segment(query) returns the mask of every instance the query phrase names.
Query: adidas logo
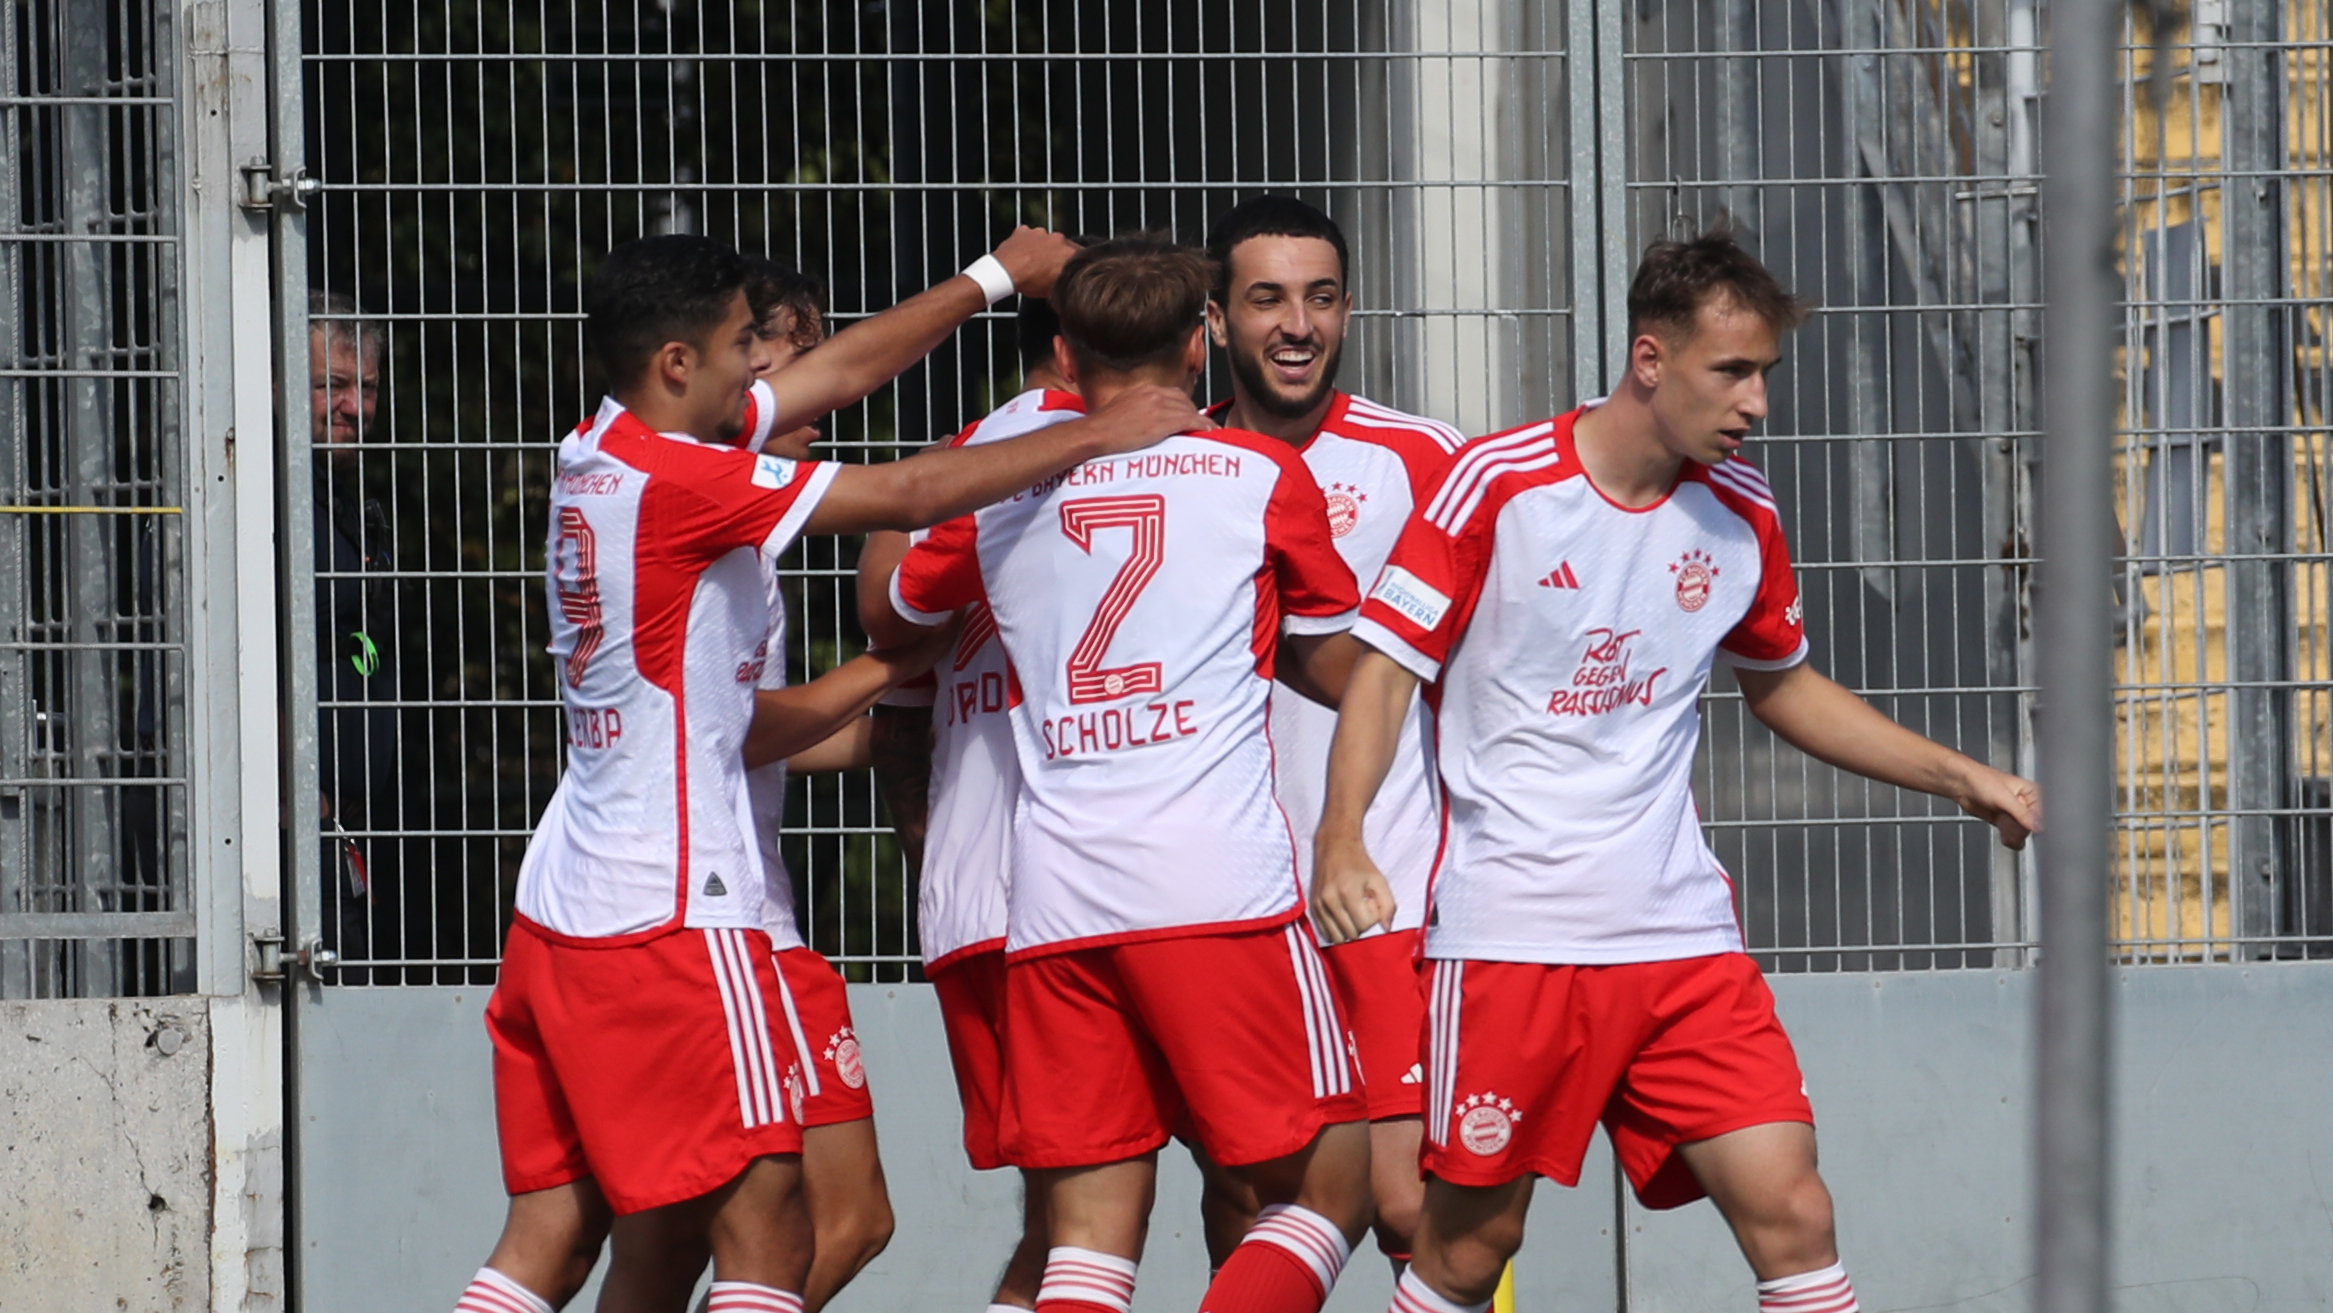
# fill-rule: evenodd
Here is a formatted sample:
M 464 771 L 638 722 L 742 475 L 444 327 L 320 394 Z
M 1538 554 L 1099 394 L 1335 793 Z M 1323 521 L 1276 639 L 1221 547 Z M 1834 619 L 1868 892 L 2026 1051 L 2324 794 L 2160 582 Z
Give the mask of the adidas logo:
M 1409 1069 L 1400 1077 L 1399 1083 L 1405 1085 L 1414 1085 L 1421 1084 L 1423 1079 L 1422 1063 L 1413 1063 Z
M 726 895 L 726 888 L 717 873 L 710 873 L 706 881 L 703 890 L 703 896 L 710 897 L 721 897 Z
M 1576 590 L 1581 586 L 1571 566 L 1566 560 L 1547 576 L 1538 582 L 1541 587 Z

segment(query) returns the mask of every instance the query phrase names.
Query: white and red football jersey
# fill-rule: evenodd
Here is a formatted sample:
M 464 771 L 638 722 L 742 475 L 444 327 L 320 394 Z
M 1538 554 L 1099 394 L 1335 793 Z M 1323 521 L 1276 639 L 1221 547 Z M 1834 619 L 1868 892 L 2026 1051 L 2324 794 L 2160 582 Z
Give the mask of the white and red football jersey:
M 1334 545 L 1357 580 L 1375 580 L 1412 512 L 1436 484 L 1464 439 L 1453 427 L 1338 392 L 1317 433 L 1298 452 L 1323 492 Z M 1431 752 L 1431 712 L 1422 698 L 1413 701 L 1385 780 L 1364 821 L 1366 847 L 1388 881 L 1397 902 L 1393 930 L 1413 929 L 1423 923 L 1428 882 L 1441 841 L 1441 805 Z M 1338 713 L 1285 689 L 1276 691 L 1271 710 L 1272 737 L 1278 757 L 1277 794 L 1296 833 L 1300 876 L 1310 885 L 1312 842 L 1324 805 L 1328 755 Z
M 756 379 L 751 385 L 743 428 L 736 444 L 751 452 L 758 454 L 774 432 L 778 416 L 775 392 L 768 379 Z
M 793 462 L 653 432 L 612 399 L 562 443 L 552 489 L 547 574 L 553 654 L 570 736 L 566 769 L 521 861 L 517 911 L 555 935 L 599 939 L 654 935 L 686 926 L 764 929 L 764 885 L 740 753 L 755 690 L 772 658 L 765 567 L 797 537 L 836 473 L 834 464 Z
M 1780 670 L 1805 659 L 1802 608 L 1772 496 L 1763 475 L 1739 458 L 1711 468 L 1688 462 L 1665 500 L 1634 511 L 1609 502 L 1582 471 L 1572 443 L 1573 424 L 1583 410 L 1469 443 L 1409 525 L 1370 592 L 1354 634 L 1435 686 L 1439 760 L 1448 811 L 1446 844 L 1435 877 L 1426 951 L 1429 957 L 1588 965 L 1684 958 L 1742 948 L 1730 882 L 1704 840 L 1690 787 L 1702 692 L 1714 660 Z
M 923 866 L 919 886 L 919 930 L 926 967 L 937 968 L 968 952 L 1000 948 L 1005 944 L 1014 816 L 1022 787 L 1010 716 L 1015 678 L 993 613 L 983 601 L 969 605 L 953 652 L 933 669 L 933 744 Z M 1031 389 L 962 431 L 951 445 L 978 444 L 1010 438 L 1084 415 L 1075 394 Z
M 926 625 L 985 601 L 1013 666 L 1012 726 L 1024 786 L 1012 843 L 1007 952 L 1022 954 L 1271 926 L 1300 914 L 1294 839 L 1273 795 L 1273 758 L 1267 716 L 1276 646 L 1282 633 L 1332 633 L 1349 626 L 1357 598 L 1351 575 L 1334 548 L 1320 490 L 1287 445 L 1251 433 L 1222 430 L 1176 436 L 1143 451 L 1087 462 L 980 512 L 940 527 L 912 549 L 891 582 L 895 607 Z

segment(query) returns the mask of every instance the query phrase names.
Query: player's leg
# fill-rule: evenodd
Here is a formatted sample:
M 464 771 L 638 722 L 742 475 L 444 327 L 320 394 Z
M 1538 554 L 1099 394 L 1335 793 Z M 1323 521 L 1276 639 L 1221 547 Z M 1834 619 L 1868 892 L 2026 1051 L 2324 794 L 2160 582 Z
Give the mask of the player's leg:
M 1462 1186 L 1436 1177 L 1425 1181 L 1420 1215 L 1414 1235 L 1414 1258 L 1399 1280 L 1391 1308 L 1400 1313 L 1479 1313 L 1490 1304 L 1504 1269 L 1523 1242 L 1526 1217 L 1536 1178 L 1526 1175 L 1499 1185 Z
M 1724 1214 L 1759 1281 L 1760 1307 L 1768 1313 L 1854 1313 L 1856 1296 L 1838 1257 L 1829 1192 L 1816 1171 L 1816 1141 L 1802 1075 L 1763 978 L 1747 955 L 1737 954 L 1611 969 L 1638 977 L 1632 992 L 1663 1001 L 1657 1031 L 1633 1061 L 1607 1115 L 1616 1152 L 1647 1207 L 1677 1207 L 1706 1193 Z
M 812 1264 L 814 1241 L 800 1155 L 760 1156 L 715 1196 L 707 1229 L 714 1261 L 714 1276 L 707 1303 L 709 1313 L 803 1313 L 801 1296 Z
M 1366 1105 L 1329 980 L 1306 922 L 1267 930 L 1124 946 L 1116 952 L 1147 1031 L 1167 1058 L 1197 1138 L 1211 1157 L 1260 1204 L 1255 1221 L 1222 1264 L 1204 1304 L 1213 1313 L 1308 1313 L 1321 1307 L 1372 1214 Z
M 1411 929 L 1357 940 L 1322 951 L 1363 1072 L 1371 1122 L 1372 1192 L 1376 1207 L 1373 1227 L 1379 1247 L 1398 1269 L 1407 1263 L 1425 1185 L 1417 1164 L 1422 1141 L 1423 1054 L 1421 1045 L 1425 1004 L 1418 954 L 1422 930 Z
M 1778 1122 L 1749 1127 L 1679 1147 L 1679 1152 L 1727 1221 L 1752 1269 L 1761 1280 L 1791 1276 L 1830 1266 L 1838 1261 L 1831 1198 L 1817 1171 L 1814 1127 L 1800 1122 Z
M 1043 1192 L 1024 1175 L 1023 1186 L 1024 1230 L 1000 1278 L 991 1302 L 991 1313 L 998 1309 L 1031 1309 L 1036 1305 L 1042 1282 L 1049 1246 L 1049 1221 Z
M 588 1179 L 512 1196 L 505 1227 L 485 1265 L 455 1303 L 457 1313 L 538 1313 L 563 1308 L 587 1280 L 609 1229 L 610 1209 L 595 1184 Z
M 1649 1026 L 1609 1016 L 1594 986 L 1594 968 L 1474 961 L 1434 961 L 1427 963 L 1422 1168 L 1428 1174 L 1411 1263 L 1398 1282 L 1392 1308 L 1400 1313 L 1450 1313 L 1487 1308 L 1506 1263 L 1522 1242 L 1528 1204 L 1538 1175 L 1574 1187 L 1596 1124 Z
M 1407 1265 L 1413 1253 L 1416 1231 L 1427 1188 L 1417 1165 L 1423 1141 L 1423 1121 L 1415 1115 L 1378 1119 L 1370 1122 L 1371 1188 L 1376 1210 L 1372 1227 L 1380 1249 L 1398 1270 Z
M 929 973 L 939 1005 L 962 1110 L 966 1154 L 974 1170 L 993 1170 L 1007 1165 L 1000 1146 L 1006 968 L 1004 952 L 998 947 L 957 955 L 934 966 Z M 1024 1229 L 1000 1277 L 991 1308 L 1033 1308 L 1040 1288 L 1049 1243 L 1044 1194 L 1023 1174 Z
M 848 1121 L 804 1128 L 803 1178 L 816 1239 L 815 1257 L 804 1294 L 805 1307 L 813 1313 L 821 1308 L 887 1246 L 894 1231 L 894 1217 L 879 1159 L 873 1118 L 865 1117 Z
M 1120 972 L 1117 947 L 1055 953 L 1010 964 L 1006 970 L 1008 1024 L 1003 1031 L 1003 1153 L 1026 1172 L 1031 1191 L 1043 1199 L 1049 1246 L 1035 1306 L 1040 1313 L 1128 1313 L 1155 1187 L 1156 1153 L 1183 1112 L 1165 1057 L 1145 1032 L 1145 1019 Z
M 609 1234 L 610 1264 L 600 1292 L 596 1313 L 682 1313 L 712 1255 L 708 1234 L 713 1196 L 636 1212 L 616 1220 Z
M 498 1147 L 509 1205 L 505 1226 L 486 1264 L 458 1299 L 459 1313 L 538 1313 L 564 1306 L 587 1279 L 611 1223 L 612 1209 L 599 1183 L 592 1178 L 584 1149 L 584 1134 L 572 1108 L 554 1040 L 578 1028 L 559 1006 L 557 955 L 544 939 L 519 927 L 509 937 L 499 981 L 484 1018 L 492 1045 Z
M 1193 1134 L 1184 1137 L 1185 1146 L 1201 1176 L 1200 1208 L 1203 1237 L 1208 1254 L 1211 1274 L 1221 1269 L 1253 1224 L 1262 1205 L 1249 1181 L 1215 1163 Z
M 878 1153 L 872 1103 L 849 1009 L 846 982 L 822 956 L 807 948 L 790 948 L 775 955 L 778 1009 L 801 1057 L 796 1089 L 803 1126 L 803 1174 L 817 1247 L 803 1297 L 807 1310 L 818 1311 L 889 1243 L 895 1224 Z

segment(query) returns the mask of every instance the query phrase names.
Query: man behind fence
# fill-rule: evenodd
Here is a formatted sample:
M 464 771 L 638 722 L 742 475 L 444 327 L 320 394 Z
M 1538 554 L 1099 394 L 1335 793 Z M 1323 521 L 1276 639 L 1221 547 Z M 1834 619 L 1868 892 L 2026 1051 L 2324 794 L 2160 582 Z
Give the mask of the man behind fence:
M 1690 788 L 1701 694 L 1715 659 L 1731 664 L 1751 713 L 1800 750 L 1848 771 L 1950 798 L 2017 847 L 2040 823 L 2036 788 L 1904 729 L 1807 665 L 1802 610 L 1771 490 L 1738 450 L 1766 411 L 1765 378 L 1802 311 L 1766 270 L 1722 232 L 1650 248 L 1630 289 L 1627 369 L 1609 400 L 1469 444 L 1411 521 L 1367 598 L 1354 635 L 1371 648 L 1352 672 L 1336 731 L 1315 860 L 1314 911 L 1327 939 L 1349 940 L 1399 912 L 1367 844 L 1362 820 L 1386 772 L 1414 689 L 1431 680 L 1449 821 L 1427 928 L 1426 1198 L 1413 1261 L 1392 1301 L 1398 1313 L 1484 1310 L 1521 1236 L 1536 1175 L 1574 1186 L 1591 1132 L 1602 1121 L 1641 1201 L 1656 1209 L 1712 1197 L 1756 1274 L 1763 1313 L 1853 1313 L 1857 1302 L 1836 1250 L 1830 1195 L 1817 1173 L 1810 1103 L 1767 987 L 1743 947 L 1730 882 L 1702 838 Z
M 1161 387 L 1136 391 L 1105 413 L 1017 441 L 863 467 L 799 461 L 723 447 L 743 430 L 751 384 L 769 356 L 748 291 L 753 269 L 736 251 L 699 237 L 666 236 L 629 243 L 606 256 L 586 289 L 587 331 L 612 395 L 563 442 L 550 496 L 548 579 L 552 643 L 571 742 L 567 768 L 522 862 L 512 930 L 486 1023 L 494 1042 L 497 1125 L 510 1211 L 500 1242 L 456 1306 L 464 1313 L 544 1313 L 580 1288 L 611 1226 L 710 1235 L 715 1312 L 798 1313 L 814 1246 L 802 1190 L 800 1112 L 788 1106 L 787 1071 L 800 1059 L 782 1021 L 744 776 L 749 735 L 778 756 L 830 733 L 771 748 L 760 712 L 785 695 L 756 691 L 770 621 L 765 565 L 802 534 L 919 527 L 967 512 L 1090 458 L 1139 448 L 1200 421 L 1188 398 Z M 787 429 L 865 396 L 933 348 L 968 317 L 1018 288 L 1044 292 L 1069 249 L 1060 238 L 1024 229 L 968 271 L 826 342 L 776 392 Z M 609 1308 L 664 1305 L 696 1275 L 693 1265 L 626 1261 L 621 1242 L 602 1303 Z

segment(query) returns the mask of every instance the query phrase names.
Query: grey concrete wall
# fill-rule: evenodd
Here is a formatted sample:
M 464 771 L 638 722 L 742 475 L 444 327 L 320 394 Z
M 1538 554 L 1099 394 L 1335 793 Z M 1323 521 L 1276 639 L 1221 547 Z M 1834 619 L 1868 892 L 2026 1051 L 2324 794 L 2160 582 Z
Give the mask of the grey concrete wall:
M 2123 973 L 2117 1109 L 2117 1308 L 2127 1313 L 2322 1308 L 2333 1289 L 2333 1171 L 2333 964 L 2148 969 Z M 1963 973 L 1777 977 L 1774 987 L 1806 1068 L 1849 1266 L 1871 1311 L 1956 1308 L 2005 1313 L 2026 1309 L 2028 973 Z M 501 1218 L 481 990 L 330 991 L 301 1023 L 310 1048 L 301 1127 L 305 1207 L 301 1247 L 311 1310 L 444 1310 L 486 1252 Z M 853 988 L 899 1227 L 896 1242 L 834 1306 L 842 1313 L 978 1307 L 1017 1228 L 1017 1195 L 1009 1174 L 973 1174 L 963 1166 L 950 1073 L 929 989 L 906 986 Z M 1708 1205 L 1657 1215 L 1621 1203 L 1600 1141 L 1577 1191 L 1542 1185 L 1517 1273 L 1518 1308 L 1573 1313 L 1616 1308 L 1622 1271 L 1631 1313 L 1754 1307 L 1749 1275 Z M 1136 1307 L 1147 1312 L 1194 1308 L 1205 1278 L 1193 1173 L 1170 1154 Z M 1384 1265 L 1370 1252 L 1356 1259 L 1330 1307 L 1342 1313 L 1383 1310 L 1390 1287 Z
M 203 999 L 0 1002 L 0 1307 L 11 1313 L 147 1313 L 154 1310 L 197 1310 L 209 1306 L 210 1156 L 210 1033 Z

